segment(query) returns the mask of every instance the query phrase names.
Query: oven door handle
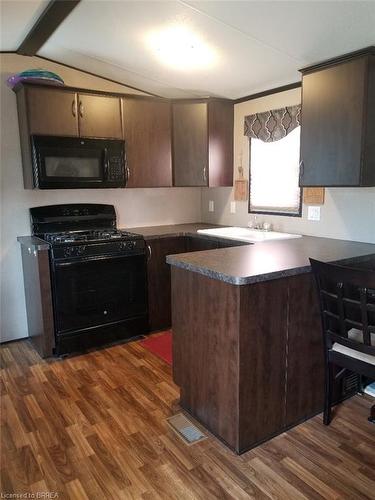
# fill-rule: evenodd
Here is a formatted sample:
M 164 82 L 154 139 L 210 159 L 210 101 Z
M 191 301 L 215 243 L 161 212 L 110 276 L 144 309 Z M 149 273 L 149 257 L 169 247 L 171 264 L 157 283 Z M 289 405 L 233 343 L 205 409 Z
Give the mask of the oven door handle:
M 105 261 L 103 260 L 111 261 L 117 259 L 131 258 L 132 257 L 146 254 L 142 251 L 134 253 L 121 255 L 105 256 L 96 256 L 85 258 L 79 258 L 70 260 L 58 261 L 54 261 L 54 265 L 57 269 L 57 267 L 67 267 L 75 265 L 79 265 L 90 262 L 95 261 Z

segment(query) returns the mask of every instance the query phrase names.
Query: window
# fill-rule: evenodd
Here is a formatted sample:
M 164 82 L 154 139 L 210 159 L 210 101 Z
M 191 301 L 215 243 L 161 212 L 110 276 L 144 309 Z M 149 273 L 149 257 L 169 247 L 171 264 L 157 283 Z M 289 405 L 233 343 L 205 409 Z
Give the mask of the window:
M 297 216 L 301 216 L 301 191 L 299 187 L 300 128 L 300 125 L 282 139 L 272 142 L 264 142 L 259 139 L 251 138 L 249 142 L 250 146 L 250 157 L 249 212 L 256 213 L 272 213 Z

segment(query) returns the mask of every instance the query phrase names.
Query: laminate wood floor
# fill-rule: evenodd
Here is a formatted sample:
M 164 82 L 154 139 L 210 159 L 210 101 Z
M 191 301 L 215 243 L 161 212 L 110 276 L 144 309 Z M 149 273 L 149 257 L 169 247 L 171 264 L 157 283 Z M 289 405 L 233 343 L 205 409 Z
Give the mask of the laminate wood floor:
M 166 424 L 166 417 L 178 412 L 178 390 L 172 381 L 170 367 L 136 342 L 115 346 L 62 360 L 42 360 L 31 347 L 27 340 L 4 345 L 1 349 L 1 390 L 2 394 L 1 431 L 1 483 L 3 494 L 28 493 L 52 492 L 51 498 L 70 499 L 247 499 L 251 498 L 298 499 L 375 499 L 375 425 L 366 422 L 371 402 L 358 395 L 340 406 L 330 427 L 323 427 L 320 415 L 238 458 L 214 437 L 187 447 Z

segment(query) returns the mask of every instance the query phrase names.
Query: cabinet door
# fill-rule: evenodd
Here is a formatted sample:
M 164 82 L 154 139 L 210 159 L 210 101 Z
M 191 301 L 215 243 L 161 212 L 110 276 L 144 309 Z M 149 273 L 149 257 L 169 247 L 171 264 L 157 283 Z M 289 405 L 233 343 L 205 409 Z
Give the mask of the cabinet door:
M 301 144 L 301 171 L 300 186 L 360 186 L 360 181 L 362 142 L 362 124 L 365 83 L 366 58 L 360 58 L 355 60 L 317 71 L 303 76 L 303 82 Z
M 26 91 L 26 100 L 29 129 L 30 134 L 63 136 L 78 136 L 77 101 L 77 94 L 73 92 L 65 91 L 53 88 L 28 87 Z
M 202 251 L 206 250 L 217 249 L 219 245 L 218 246 L 218 242 L 216 239 L 212 239 L 192 236 L 187 238 L 187 252 Z
M 173 154 L 174 186 L 204 186 L 208 185 L 208 142 L 207 103 L 175 103 L 173 106 Z
M 110 138 L 118 139 L 122 139 L 121 106 L 121 102 L 120 98 L 100 95 L 79 94 L 78 99 L 79 128 L 81 137 L 87 137 Z
M 123 113 L 124 135 L 126 143 L 126 153 L 129 178 L 127 187 L 167 187 L 172 186 L 171 132 L 171 103 L 139 99 L 125 98 L 123 102 Z
M 149 252 L 149 257 L 147 269 L 148 275 L 148 291 L 149 317 L 150 327 L 151 331 L 166 329 L 171 327 L 171 288 L 170 267 L 166 262 L 166 255 L 182 253 L 186 252 L 186 243 L 184 237 L 173 237 L 171 238 L 164 238 L 146 241 Z
M 234 106 L 232 102 L 222 101 L 213 101 L 208 104 L 209 140 L 209 187 L 233 186 L 233 137 L 234 115 Z

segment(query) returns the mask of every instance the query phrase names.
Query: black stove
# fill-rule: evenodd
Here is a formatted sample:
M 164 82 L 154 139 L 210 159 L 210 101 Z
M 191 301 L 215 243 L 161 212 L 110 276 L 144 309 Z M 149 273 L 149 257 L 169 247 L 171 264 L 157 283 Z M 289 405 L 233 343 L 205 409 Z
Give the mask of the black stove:
M 99 256 L 103 254 L 126 253 L 145 253 L 145 244 L 142 236 L 116 228 L 116 214 L 113 205 L 95 204 L 70 204 L 68 205 L 58 205 L 30 208 L 32 233 L 47 242 L 51 245 L 51 255 L 53 259 L 77 257 L 81 258 Z
M 146 268 L 145 242 L 143 236 L 117 229 L 115 208 L 111 205 L 97 204 L 66 204 L 37 207 L 30 209 L 32 233 L 50 244 L 50 262 L 54 311 L 56 354 L 60 355 L 114 341 L 144 334 L 148 331 L 147 279 Z

